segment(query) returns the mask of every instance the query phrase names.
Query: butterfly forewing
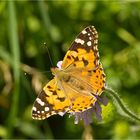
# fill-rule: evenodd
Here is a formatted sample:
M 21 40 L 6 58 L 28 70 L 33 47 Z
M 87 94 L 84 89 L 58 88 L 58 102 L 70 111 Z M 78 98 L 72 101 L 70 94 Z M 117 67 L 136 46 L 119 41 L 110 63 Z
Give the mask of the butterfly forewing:
M 62 66 L 62 68 L 66 70 L 74 77 L 75 77 L 81 81 L 81 85 L 83 83 L 86 83 L 92 87 L 92 94 L 100 95 L 104 89 L 105 87 L 105 75 L 101 64 L 99 61 L 99 54 L 97 46 L 98 40 L 98 34 L 94 26 L 90 26 L 86 28 L 76 37 L 76 38 L 73 42 L 69 50 L 66 54 L 63 61 Z
M 99 66 L 99 54 L 97 46 L 98 40 L 98 35 L 96 29 L 95 30 L 94 26 L 90 26 L 86 28 L 76 37 L 76 38 L 73 42 L 71 46 L 65 56 L 62 64 L 62 68 L 66 68 L 74 66 L 74 68 L 86 68 L 90 70 L 92 70 Z

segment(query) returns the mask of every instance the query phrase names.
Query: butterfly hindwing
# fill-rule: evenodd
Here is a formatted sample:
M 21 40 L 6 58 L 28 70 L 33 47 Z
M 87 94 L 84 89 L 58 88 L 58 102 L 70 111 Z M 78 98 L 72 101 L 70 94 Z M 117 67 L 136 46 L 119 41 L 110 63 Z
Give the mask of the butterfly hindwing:
M 97 95 L 101 95 L 101 94 L 104 90 L 106 85 L 105 80 L 106 80 L 106 76 L 105 75 L 101 64 L 94 70 L 88 71 L 88 78 L 86 78 L 86 81 L 91 85 L 93 90 L 93 94 Z
M 84 90 L 83 88 L 81 89 L 73 88 L 70 83 L 62 82 L 62 86 L 63 86 L 68 98 L 69 98 L 71 103 L 71 107 L 69 111 L 68 111 L 69 113 L 76 112 L 81 112 L 92 107 L 93 107 L 93 106 L 97 99 L 95 99 L 97 98 L 93 96 L 89 93 L 91 92 L 84 94 Z
M 90 91 L 94 96 L 94 94 L 96 95 L 100 95 L 105 88 L 106 84 L 105 85 L 105 80 L 106 76 L 105 76 L 101 63 L 96 69 L 90 70 L 84 69 L 72 71 L 69 73 L 74 77 L 76 78 L 74 79 L 79 79 L 80 82 L 81 80 L 81 85 L 83 85 L 83 88 L 86 87 L 87 91 L 85 92 Z

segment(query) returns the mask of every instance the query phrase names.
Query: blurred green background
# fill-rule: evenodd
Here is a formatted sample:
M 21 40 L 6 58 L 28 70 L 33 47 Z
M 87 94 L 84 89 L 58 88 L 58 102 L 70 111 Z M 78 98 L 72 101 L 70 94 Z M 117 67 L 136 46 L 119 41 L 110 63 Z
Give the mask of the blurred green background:
M 79 32 L 87 26 L 90 25 L 94 25 L 99 33 L 99 50 L 101 59 L 107 78 L 107 84 L 119 93 L 120 98 L 124 101 L 126 106 L 135 113 L 140 116 L 140 2 L 132 1 L 127 2 L 123 1 L 80 1 L 76 0 L 68 1 L 2 1 L 0 3 L 0 84 L 0 138 L 21 138 L 25 139 L 29 138 L 60 139 L 118 139 L 140 139 L 140 125 L 132 120 L 125 117 L 121 109 L 117 107 L 115 101 L 109 98 L 109 105 L 103 108 L 103 114 L 102 112 L 103 121 L 99 123 L 93 115 L 93 123 L 89 126 L 85 128 L 82 122 L 77 125 L 74 124 L 74 118 L 69 118 L 67 114 L 63 117 L 57 116 L 53 116 L 43 121 L 32 120 L 31 115 L 31 111 L 34 100 L 41 89 L 52 77 L 49 71 L 52 66 L 49 57 L 47 49 L 48 48 L 53 64 L 56 65 L 57 61 L 62 60 L 71 43 Z M 43 46 L 46 41 L 47 47 Z

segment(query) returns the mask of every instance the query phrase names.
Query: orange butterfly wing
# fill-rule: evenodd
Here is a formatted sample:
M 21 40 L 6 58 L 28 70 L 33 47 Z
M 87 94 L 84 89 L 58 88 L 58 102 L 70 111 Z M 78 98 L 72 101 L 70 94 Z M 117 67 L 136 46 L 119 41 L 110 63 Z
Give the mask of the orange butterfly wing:
M 94 26 L 90 26 L 86 28 L 76 37 L 76 38 L 69 49 L 64 58 L 62 65 L 62 69 L 68 69 L 68 67 L 71 67 L 72 69 L 72 66 L 77 68 L 87 68 L 88 70 L 92 70 L 99 66 L 99 54 L 97 46 L 98 40 L 98 35 L 96 29 L 95 30 Z

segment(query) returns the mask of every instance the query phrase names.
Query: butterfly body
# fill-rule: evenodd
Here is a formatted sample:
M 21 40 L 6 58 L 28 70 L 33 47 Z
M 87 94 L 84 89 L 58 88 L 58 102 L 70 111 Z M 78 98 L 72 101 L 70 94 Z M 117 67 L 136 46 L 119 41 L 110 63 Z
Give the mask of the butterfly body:
M 89 71 L 85 73 L 85 71 L 88 71 L 83 69 L 82 68 L 78 69 L 73 72 L 73 68 L 72 70 L 68 69 L 69 70 L 65 69 L 52 68 L 51 70 L 55 77 L 56 77 L 57 81 L 57 86 L 62 90 L 68 90 L 64 88 L 66 83 L 70 88 L 74 90 L 80 94 L 87 95 L 88 97 L 88 95 L 90 96 L 95 94 L 93 88 L 94 90 L 94 85 L 89 83 L 88 79 L 88 75 L 89 73 L 89 78 L 90 78 L 92 71 Z M 65 94 L 69 93 L 67 92 L 69 91 L 65 92 Z M 83 75 L 78 75 L 81 73 Z
M 63 115 L 67 112 L 70 113 L 81 112 L 93 107 L 95 103 L 97 100 L 96 96 L 100 96 L 105 87 L 105 75 L 101 64 L 99 61 L 99 55 L 97 47 L 97 40 L 98 36 L 97 32 L 93 26 L 88 26 L 90 27 L 85 28 L 77 37 L 72 44 L 70 48 L 66 54 L 60 68 L 51 68 L 52 73 L 54 77 L 50 82 L 46 84 L 42 91 L 38 96 L 34 104 L 33 110 L 32 113 L 32 117 L 35 119 L 40 119 L 38 120 L 44 119 L 52 115 L 56 114 Z

